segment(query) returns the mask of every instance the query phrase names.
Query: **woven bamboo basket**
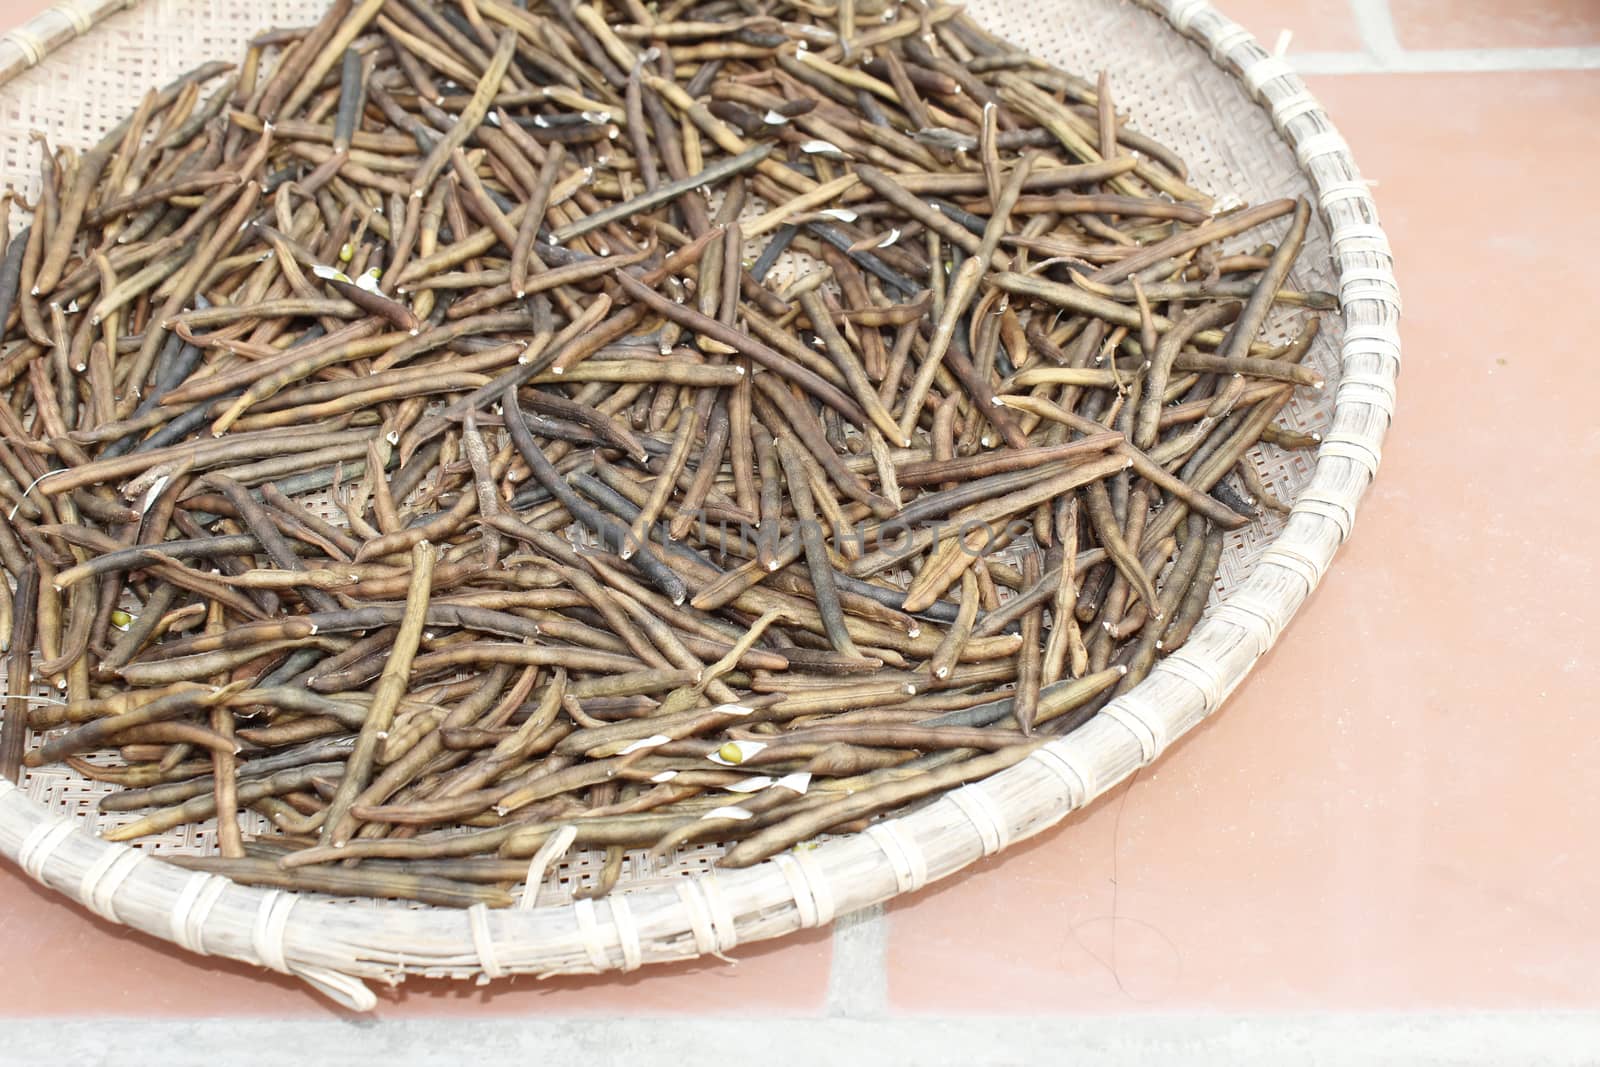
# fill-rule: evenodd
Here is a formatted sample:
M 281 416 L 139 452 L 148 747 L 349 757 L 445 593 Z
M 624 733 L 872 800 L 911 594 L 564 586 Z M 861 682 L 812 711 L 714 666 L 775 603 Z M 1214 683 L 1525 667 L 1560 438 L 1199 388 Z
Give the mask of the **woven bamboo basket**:
M 521 908 L 460 910 L 349 900 L 252 888 L 162 862 L 163 853 L 205 850 L 215 830 L 189 828 L 134 848 L 101 840 L 94 832 L 118 819 L 95 810 L 104 788 L 58 768 L 31 772 L 20 787 L 0 779 L 0 851 L 42 883 L 108 918 L 203 954 L 241 960 L 297 976 L 351 1009 L 368 1010 L 377 1002 L 368 982 L 397 983 L 407 974 L 482 979 L 517 974 L 593 973 L 734 950 L 741 944 L 784 935 L 920 887 L 1048 828 L 1152 761 L 1219 706 L 1277 639 L 1350 533 L 1358 503 L 1376 473 L 1393 410 L 1399 362 L 1399 296 L 1377 210 L 1345 143 L 1291 67 L 1203 0 L 974 0 L 970 10 L 986 27 L 1071 71 L 1109 71 L 1120 105 L 1190 162 L 1197 185 L 1227 199 L 1309 196 L 1321 209 L 1294 277 L 1297 286 L 1335 290 L 1343 315 L 1325 329 L 1311 358 L 1329 384 L 1319 395 L 1294 401 L 1284 418 L 1323 439 L 1315 458 L 1258 447 L 1252 458 L 1266 483 L 1295 504 L 1289 517 L 1265 519 L 1231 537 L 1208 613 L 1186 645 L 1080 729 L 1035 751 L 1020 764 L 855 835 L 835 837 L 742 871 L 717 870 L 715 845 L 683 851 L 664 872 L 630 860 L 619 889 L 597 902 L 572 895 L 599 868 L 599 855 L 556 856 L 523 887 Z M 246 39 L 268 27 L 310 23 L 321 11 L 321 0 L 68 0 L 0 39 L 0 180 L 28 193 L 37 191 L 29 129 L 43 130 L 53 143 L 88 144 L 133 108 L 142 93 L 205 60 L 235 57 Z

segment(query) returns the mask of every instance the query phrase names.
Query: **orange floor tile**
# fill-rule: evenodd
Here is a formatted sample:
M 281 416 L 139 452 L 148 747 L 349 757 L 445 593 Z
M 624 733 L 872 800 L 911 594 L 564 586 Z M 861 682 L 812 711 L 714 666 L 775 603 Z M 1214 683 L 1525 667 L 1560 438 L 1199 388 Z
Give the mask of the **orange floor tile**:
M 1324 78 L 1311 82 L 1373 179 L 1405 297 L 1402 407 L 1354 537 L 1289 632 L 1224 709 L 1130 786 L 1043 838 L 892 907 L 890 965 L 891 1002 L 907 1010 L 1067 1011 L 1600 1007 L 1592 964 L 1600 955 L 1600 860 L 1589 850 L 1600 741 L 1588 714 L 1600 675 L 1592 601 L 1600 586 L 1591 533 L 1600 451 L 1589 398 L 1600 385 L 1600 365 L 1584 354 L 1600 323 L 1600 306 L 1573 299 L 1564 275 L 1578 250 L 1600 241 L 1600 216 L 1576 211 L 1598 143 L 1587 122 L 1600 106 L 1600 72 L 1573 74 Z M 1547 116 L 1545 158 L 1503 152 L 1530 112 Z M 1540 195 L 1504 209 L 1487 206 L 1479 191 L 1512 189 L 1547 181 Z
M 1388 0 L 1401 46 L 1413 49 L 1577 47 L 1600 44 L 1600 7 L 1592 0 L 1539 0 L 1533 3 L 1516 0 L 1469 0 L 1445 4 L 1435 0 Z
M 1362 45 L 1356 21 L 1345 3 L 1281 3 L 1276 0 L 1234 0 L 1229 3 L 1218 5 L 1219 9 L 1248 29 L 1270 50 L 1276 48 L 1280 33 L 1291 32 L 1290 53 L 1358 50 Z

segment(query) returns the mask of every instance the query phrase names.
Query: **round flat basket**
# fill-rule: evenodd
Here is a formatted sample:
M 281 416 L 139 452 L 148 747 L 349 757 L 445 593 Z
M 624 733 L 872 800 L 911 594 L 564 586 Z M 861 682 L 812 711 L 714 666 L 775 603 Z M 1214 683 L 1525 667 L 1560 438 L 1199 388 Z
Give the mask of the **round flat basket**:
M 215 819 L 124 846 L 96 835 L 133 817 L 98 809 L 109 787 L 60 766 L 28 770 L 19 787 L 0 779 L 0 850 L 33 878 L 108 918 L 200 953 L 246 961 L 299 977 L 347 1006 L 365 1010 L 376 1004 L 368 981 L 393 984 L 409 974 L 456 978 L 599 972 L 716 953 L 811 926 L 922 886 L 1050 827 L 1150 762 L 1219 706 L 1281 634 L 1351 531 L 1358 502 L 1375 475 L 1392 413 L 1399 362 L 1398 299 L 1389 249 L 1372 200 L 1346 145 L 1290 66 L 1203 0 L 974 0 L 967 10 L 985 29 L 1066 70 L 1091 77 L 1104 70 L 1133 127 L 1170 147 L 1189 164 L 1189 184 L 1217 198 L 1219 208 L 1298 196 L 1316 208 L 1290 285 L 1338 294 L 1342 312 L 1327 317 L 1306 362 L 1321 374 L 1325 388 L 1299 391 L 1277 419 L 1280 426 L 1321 438 L 1315 453 L 1258 444 L 1249 457 L 1263 483 L 1292 507 L 1229 534 L 1207 612 L 1186 643 L 1077 729 L 1035 749 L 1015 765 L 872 824 L 742 869 L 719 869 L 717 845 L 681 847 L 663 868 L 629 851 L 616 889 L 594 900 L 586 896 L 605 859 L 604 850 L 536 858 L 534 884 L 516 887 L 520 907 L 467 909 L 336 897 L 249 886 L 163 861 L 162 857 L 215 851 Z M 244 5 L 213 0 L 69 0 L 1 40 L 0 177 L 31 201 L 39 194 L 37 130 L 54 146 L 91 144 L 137 106 L 145 93 L 207 60 L 235 60 L 248 40 L 270 28 L 310 24 L 324 12 L 320 0 L 272 0 Z M 1274 316 L 1265 323 L 1265 341 L 1286 343 L 1292 318 Z M 1251 233 L 1256 242 L 1279 239 L 1289 222 L 1283 218 Z M 247 833 L 271 828 L 247 810 L 239 815 Z

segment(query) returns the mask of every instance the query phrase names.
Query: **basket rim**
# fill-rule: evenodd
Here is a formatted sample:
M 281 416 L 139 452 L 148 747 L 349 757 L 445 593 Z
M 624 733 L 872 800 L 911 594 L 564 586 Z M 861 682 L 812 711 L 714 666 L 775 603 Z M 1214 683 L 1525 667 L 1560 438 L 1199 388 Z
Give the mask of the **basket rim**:
M 1377 208 L 1343 139 L 1298 74 L 1205 0 L 1135 0 L 1196 43 L 1266 111 L 1312 185 L 1329 231 L 1342 305 L 1341 378 L 1311 479 L 1247 578 L 1206 614 L 1183 649 L 1161 660 L 1148 677 L 1071 734 L 1043 745 L 1013 767 L 951 791 L 913 812 L 743 870 L 718 870 L 602 898 L 519 910 L 352 907 L 305 894 L 239 885 L 221 876 L 186 871 L 130 846 L 103 841 L 40 805 L 10 781 L 0 779 L 0 851 L 35 879 L 106 917 L 202 954 L 225 956 L 297 976 L 350 1010 L 372 1010 L 377 1000 L 364 978 L 395 984 L 408 974 L 485 980 L 513 974 L 595 973 L 725 952 L 744 942 L 777 937 L 919 888 L 1053 825 L 1155 759 L 1223 702 L 1272 644 L 1318 583 L 1351 530 L 1360 499 L 1376 475 L 1393 412 L 1400 361 L 1399 292 Z M 46 55 L 139 0 L 66 0 L 0 38 L 0 86 L 43 60 Z

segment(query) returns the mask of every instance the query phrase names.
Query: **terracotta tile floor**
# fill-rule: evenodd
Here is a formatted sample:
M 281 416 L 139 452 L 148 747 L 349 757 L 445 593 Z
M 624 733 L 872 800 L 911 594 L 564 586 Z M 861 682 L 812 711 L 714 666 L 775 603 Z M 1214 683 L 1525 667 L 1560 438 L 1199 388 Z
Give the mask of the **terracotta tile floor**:
M 1284 3 L 1279 0 L 1234 0 L 1218 8 L 1248 29 L 1270 50 L 1275 48 L 1280 34 L 1288 30 L 1292 35 L 1290 47 L 1291 53 L 1301 51 L 1355 51 L 1362 47 L 1358 25 L 1349 7 L 1344 2 L 1305 3 Z
M 1530 4 L 1221 0 L 1271 45 L 1284 26 L 1296 31 L 1290 53 L 1317 53 L 1311 69 L 1378 69 L 1379 73 L 1309 77 L 1376 188 L 1406 298 L 1402 408 L 1352 541 L 1281 643 L 1224 710 L 1131 784 L 1056 830 L 892 906 L 842 968 L 828 933 L 738 952 L 741 961 L 659 969 L 627 981 L 523 982 L 493 991 L 416 982 L 381 1015 L 690 1013 L 778 1015 L 859 1009 L 895 1013 L 1111 1013 L 1600 1009 L 1600 861 L 1593 849 L 1600 752 L 1593 716 L 1600 684 L 1600 575 L 1594 558 L 1600 452 L 1591 399 L 1600 388 L 1600 302 L 1591 298 L 1590 250 L 1600 245 L 1600 216 L 1593 208 L 1600 133 L 1600 4 L 1587 0 Z M 38 889 L 8 867 L 0 869 L 0 930 L 10 958 L 30 961 L 0 974 L 0 1013 L 17 1017 L 97 1014 L 320 1016 L 330 1010 L 292 984 L 237 966 L 194 963 L 179 951 L 111 927 Z M 1497 73 L 1384 74 L 1397 39 L 1408 60 L 1444 49 L 1531 49 L 1495 65 L 1586 68 Z M 15 24 L 44 4 L 0 2 L 0 22 Z M 1571 48 L 1557 64 L 1536 49 Z
M 1389 0 L 1398 39 L 1404 48 L 1465 48 L 1568 47 L 1600 44 L 1600 9 L 1593 0 L 1499 0 L 1464 0 L 1452 3 L 1438 0 Z
M 1587 124 L 1600 106 L 1600 72 L 1311 79 L 1376 188 L 1405 296 L 1403 406 L 1352 540 L 1287 635 L 1224 709 L 1143 775 L 1070 824 L 891 907 L 891 1003 L 907 1009 L 1026 1011 L 1327 1008 L 1600 1007 L 1592 964 L 1600 955 L 1600 865 L 1587 852 L 1600 739 L 1588 718 L 1600 672 L 1592 597 L 1600 579 L 1576 497 L 1600 483 L 1600 446 L 1588 400 L 1600 377 L 1579 340 L 1600 326 L 1600 307 L 1570 298 L 1575 251 L 1600 238 L 1600 217 L 1574 210 L 1600 142 Z M 1545 193 L 1509 212 L 1483 211 L 1471 188 L 1509 190 L 1534 179 L 1531 167 L 1502 150 L 1527 113 L 1543 114 Z M 1563 294 L 1567 319 L 1540 321 L 1526 312 Z

